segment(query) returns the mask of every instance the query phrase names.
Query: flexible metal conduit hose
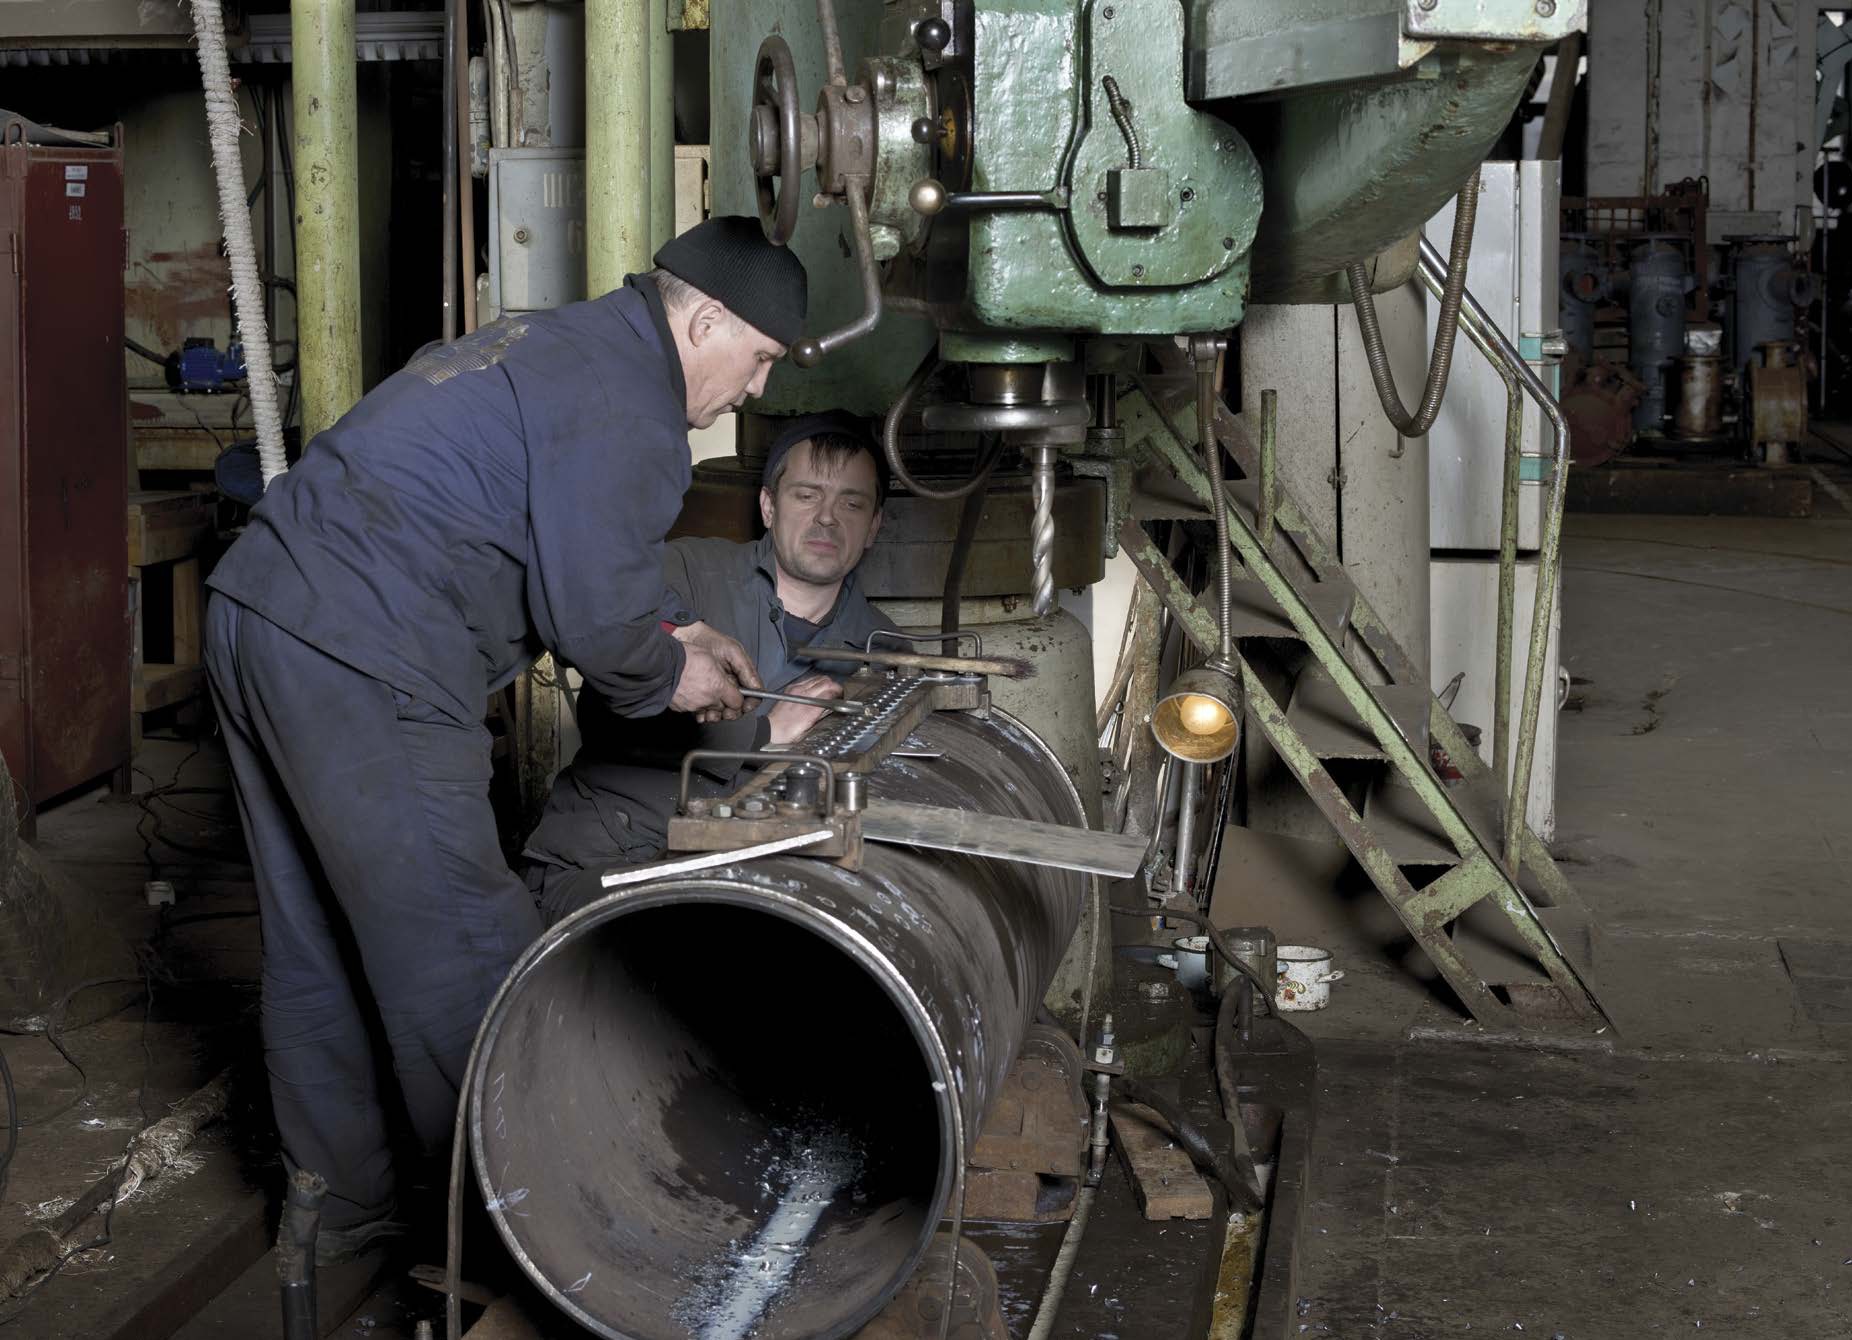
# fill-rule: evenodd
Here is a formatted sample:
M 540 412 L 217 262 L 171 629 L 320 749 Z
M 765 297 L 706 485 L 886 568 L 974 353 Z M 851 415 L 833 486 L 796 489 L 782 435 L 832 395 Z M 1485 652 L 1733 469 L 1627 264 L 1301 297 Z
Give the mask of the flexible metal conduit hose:
M 221 0 L 191 0 L 220 214 L 232 277 L 232 292 L 240 339 L 244 346 L 248 390 L 256 426 L 261 474 L 265 486 L 287 467 L 269 333 L 264 314 L 265 291 L 259 276 L 239 142 L 243 122 L 229 72 Z
M 980 459 L 979 466 L 963 484 L 950 489 L 932 489 L 922 484 L 909 473 L 901 457 L 899 446 L 899 429 L 901 421 L 938 363 L 936 349 L 927 353 L 883 419 L 882 446 L 892 476 L 915 496 L 932 501 L 951 501 L 963 498 L 987 483 L 989 472 Z
M 1480 183 L 1477 166 L 1458 194 L 1446 281 L 1443 287 L 1435 340 L 1422 397 L 1414 415 L 1403 406 L 1389 366 L 1371 291 L 1369 275 L 1362 262 L 1352 262 L 1346 269 L 1371 375 L 1385 414 L 1402 438 L 1423 436 L 1433 424 L 1440 408 L 1449 378 L 1472 241 Z
M 1219 340 L 1207 347 L 1191 351 L 1196 367 L 1196 404 L 1199 441 L 1208 473 L 1217 550 L 1215 563 L 1218 627 L 1217 663 L 1225 668 L 1233 662 L 1232 616 L 1233 605 L 1229 531 L 1220 442 L 1213 430 L 1216 373 L 1220 355 L 1227 345 Z

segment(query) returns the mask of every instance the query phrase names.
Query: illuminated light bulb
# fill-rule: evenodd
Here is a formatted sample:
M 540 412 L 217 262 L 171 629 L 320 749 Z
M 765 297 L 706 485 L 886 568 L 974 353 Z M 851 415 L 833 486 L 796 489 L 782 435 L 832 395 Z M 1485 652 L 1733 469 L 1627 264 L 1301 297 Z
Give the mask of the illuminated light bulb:
M 1183 698 L 1178 708 L 1179 720 L 1184 729 L 1192 734 L 1202 736 L 1212 735 L 1225 728 L 1229 722 L 1229 714 L 1226 708 L 1214 699 L 1203 695 L 1192 694 Z

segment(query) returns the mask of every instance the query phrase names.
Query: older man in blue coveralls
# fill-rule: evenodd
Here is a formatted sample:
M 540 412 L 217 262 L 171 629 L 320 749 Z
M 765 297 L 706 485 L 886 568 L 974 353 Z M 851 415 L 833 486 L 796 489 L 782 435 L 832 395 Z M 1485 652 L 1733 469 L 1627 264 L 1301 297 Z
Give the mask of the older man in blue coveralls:
M 504 863 L 489 798 L 490 738 L 482 722 L 486 700 L 545 649 L 572 666 L 617 717 L 693 712 L 702 720 L 737 719 L 758 676 L 742 647 L 699 622 L 667 631 L 661 548 L 691 478 L 687 434 L 762 391 L 770 369 L 802 331 L 807 282 L 795 256 L 765 241 L 757 220 L 722 217 L 667 243 L 652 270 L 606 296 L 550 312 L 507 318 L 417 357 L 311 442 L 295 469 L 275 480 L 211 580 L 207 662 L 256 874 L 264 949 L 262 1023 L 271 1090 L 286 1163 L 327 1179 L 320 1257 L 339 1261 L 400 1230 L 388 1108 L 401 1099 L 415 1139 L 432 1155 L 448 1140 L 471 1039 L 494 992 L 541 925 L 532 896 Z M 381 1087 L 386 1060 L 399 1093 Z

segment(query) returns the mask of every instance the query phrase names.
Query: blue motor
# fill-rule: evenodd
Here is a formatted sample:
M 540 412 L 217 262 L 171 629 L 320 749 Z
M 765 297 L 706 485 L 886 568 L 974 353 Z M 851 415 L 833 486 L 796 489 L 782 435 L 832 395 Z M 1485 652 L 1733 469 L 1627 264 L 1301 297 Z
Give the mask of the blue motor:
M 187 392 L 221 392 L 247 376 L 242 344 L 234 343 L 222 354 L 212 338 L 187 338 L 178 357 L 178 389 Z

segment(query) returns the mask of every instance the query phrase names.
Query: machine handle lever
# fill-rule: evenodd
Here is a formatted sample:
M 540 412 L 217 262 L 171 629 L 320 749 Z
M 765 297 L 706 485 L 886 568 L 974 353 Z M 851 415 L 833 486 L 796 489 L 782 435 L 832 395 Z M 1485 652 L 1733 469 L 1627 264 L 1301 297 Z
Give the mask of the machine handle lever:
M 851 217 L 851 228 L 864 298 L 864 312 L 856 319 L 822 336 L 802 339 L 792 349 L 792 360 L 798 367 L 815 367 L 828 354 L 869 334 L 878 326 L 883 312 L 883 300 L 878 267 L 874 254 L 865 189 L 868 183 L 865 177 L 846 178 L 845 200 Z

